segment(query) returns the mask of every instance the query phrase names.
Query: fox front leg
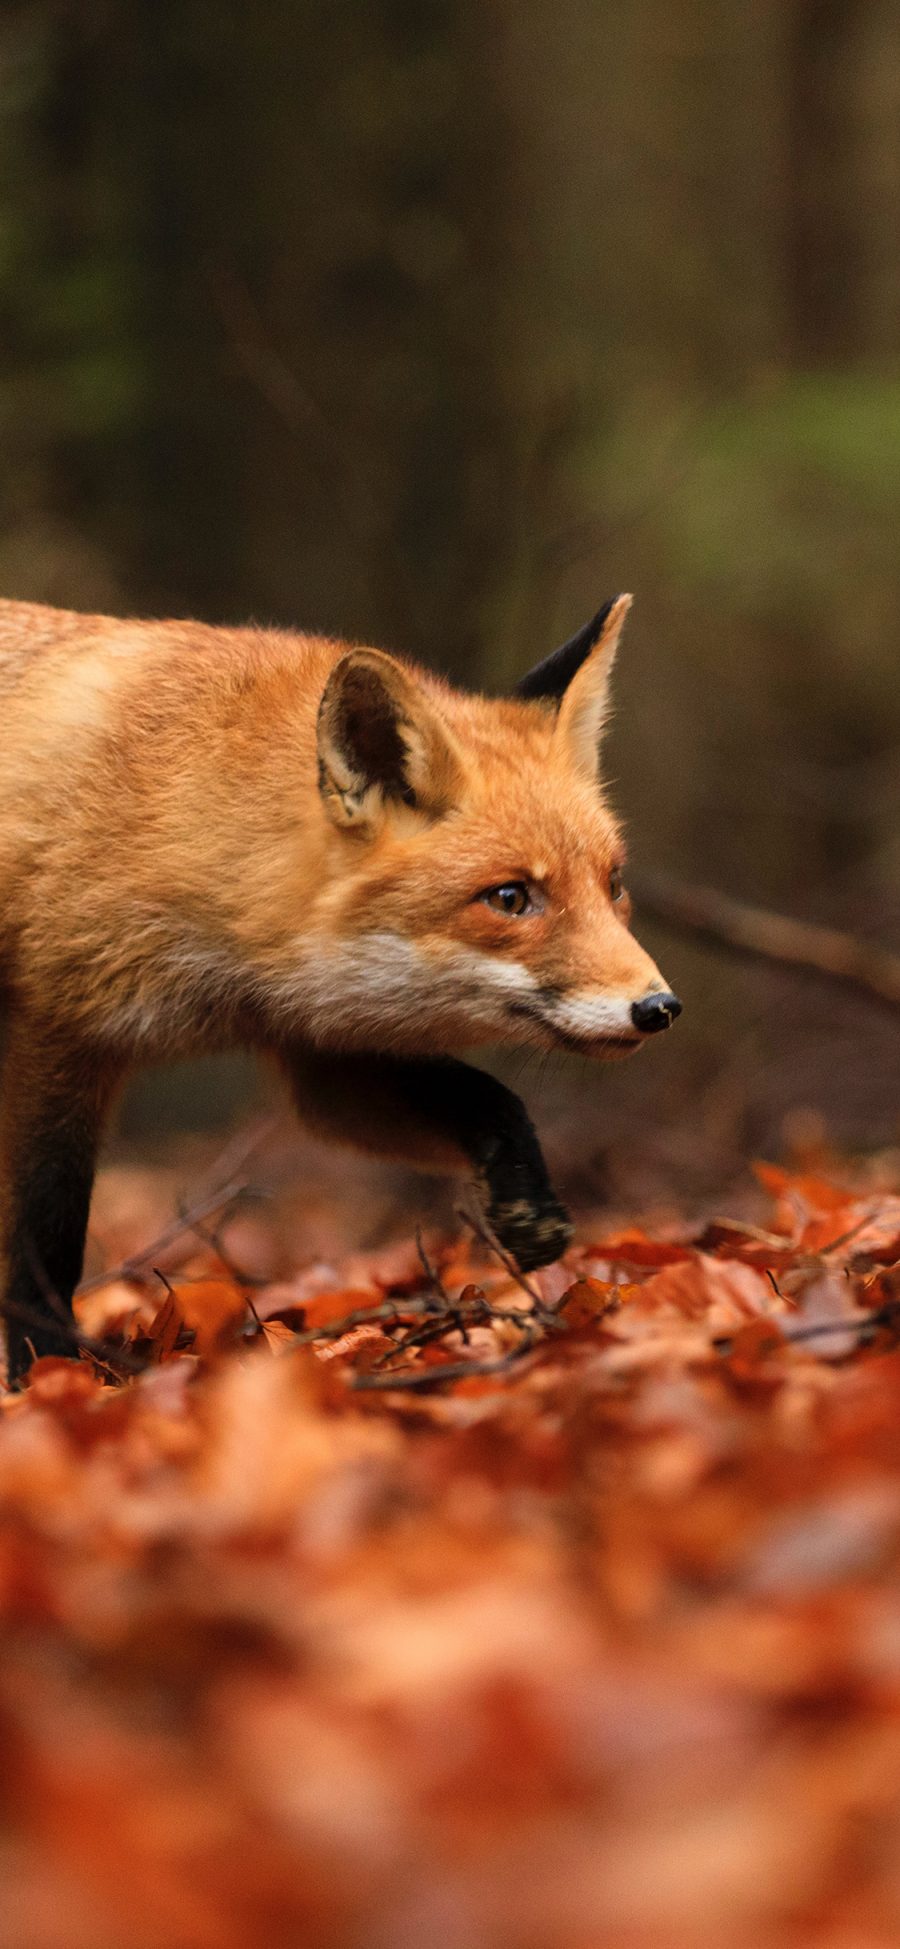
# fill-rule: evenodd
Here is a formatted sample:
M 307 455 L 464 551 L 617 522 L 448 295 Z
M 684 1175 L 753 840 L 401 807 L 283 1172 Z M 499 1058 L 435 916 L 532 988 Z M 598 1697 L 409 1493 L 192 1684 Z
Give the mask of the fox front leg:
M 552 1186 L 533 1126 L 521 1101 L 492 1076 L 455 1060 L 405 1061 L 382 1057 L 324 1056 L 293 1048 L 283 1055 L 301 1120 L 316 1133 L 373 1154 L 437 1172 L 475 1174 L 488 1225 L 524 1272 L 557 1260 L 572 1238 L 572 1225 Z
M 74 1356 L 77 1350 L 71 1302 L 81 1271 L 98 1142 L 113 1080 L 94 1053 L 74 1045 L 45 1023 L 20 1016 L 11 1021 L 5 1046 L 0 1104 L 0 1171 L 2 1175 L 3 1298 L 8 1385 L 19 1386 L 35 1356 Z

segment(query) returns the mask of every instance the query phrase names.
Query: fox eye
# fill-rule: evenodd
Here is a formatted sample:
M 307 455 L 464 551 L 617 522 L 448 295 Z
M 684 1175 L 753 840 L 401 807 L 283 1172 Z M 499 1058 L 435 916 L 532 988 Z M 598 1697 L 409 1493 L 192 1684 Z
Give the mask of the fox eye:
M 611 870 L 609 880 L 609 889 L 610 899 L 614 902 L 619 902 L 623 898 L 625 890 L 621 867 L 616 867 Z
M 533 904 L 528 886 L 525 882 L 512 882 L 487 889 L 479 898 L 493 910 L 509 917 L 520 917 L 532 910 Z

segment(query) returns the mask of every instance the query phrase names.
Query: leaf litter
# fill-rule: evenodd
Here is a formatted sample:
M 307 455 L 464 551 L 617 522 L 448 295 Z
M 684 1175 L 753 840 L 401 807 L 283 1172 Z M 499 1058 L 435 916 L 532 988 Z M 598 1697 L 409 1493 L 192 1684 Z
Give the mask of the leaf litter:
M 0 1418 L 0 1713 L 3 1765 L 0 1940 L 16 1949 L 426 1949 L 758 1949 L 886 1949 L 900 1938 L 900 1198 L 839 1170 L 833 1179 L 764 1165 L 757 1172 L 768 1206 L 757 1225 L 731 1216 L 658 1235 L 634 1225 L 585 1237 L 560 1264 L 523 1282 L 481 1234 L 402 1241 L 336 1264 L 280 1264 L 259 1213 L 165 1229 L 165 1273 L 118 1211 L 98 1240 L 110 1273 L 93 1272 L 79 1303 L 80 1359 L 38 1362 L 26 1393 L 3 1397 Z

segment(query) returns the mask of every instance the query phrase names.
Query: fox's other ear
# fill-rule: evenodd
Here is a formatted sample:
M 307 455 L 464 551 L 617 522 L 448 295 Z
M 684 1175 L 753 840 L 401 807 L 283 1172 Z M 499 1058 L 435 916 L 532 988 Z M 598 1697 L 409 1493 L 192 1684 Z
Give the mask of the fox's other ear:
M 320 791 L 331 818 L 342 828 L 369 829 L 392 807 L 412 807 L 434 819 L 451 805 L 460 783 L 460 768 L 449 737 L 417 680 L 387 653 L 359 648 L 344 655 L 331 672 L 320 703 L 317 734 Z
M 568 687 L 582 665 L 604 636 L 614 611 L 624 602 L 629 606 L 631 597 L 620 597 L 608 600 L 581 629 L 519 681 L 514 692 L 515 696 L 526 701 L 545 700 L 559 703 Z M 620 620 L 617 635 L 622 630 Z
M 597 641 L 564 692 L 560 705 L 553 739 L 563 744 L 579 769 L 592 781 L 597 778 L 600 742 L 610 704 L 610 676 L 625 620 L 632 603 L 631 595 L 620 595 L 609 607 Z

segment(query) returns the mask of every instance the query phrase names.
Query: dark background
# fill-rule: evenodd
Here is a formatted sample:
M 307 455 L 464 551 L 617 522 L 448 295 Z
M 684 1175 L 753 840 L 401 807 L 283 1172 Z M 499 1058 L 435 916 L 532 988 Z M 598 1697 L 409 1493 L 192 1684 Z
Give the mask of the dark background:
M 621 587 L 636 591 L 608 760 L 636 861 L 898 945 L 900 836 L 900 8 L 881 0 L 434 0 L 261 0 L 247 9 L 204 0 L 12 0 L 0 19 L 0 589 L 66 606 L 294 624 L 403 649 L 466 682 L 501 688 Z M 687 1005 L 677 1033 L 628 1069 L 525 1065 L 521 1082 L 575 1190 L 587 1196 L 726 1177 L 751 1151 L 809 1144 L 823 1125 L 838 1144 L 872 1147 L 897 1140 L 900 1028 L 886 1015 L 813 981 L 741 965 L 638 919 L 637 926 Z M 126 1134 L 234 1116 L 252 1084 L 242 1070 L 209 1068 L 139 1087 L 123 1114 Z

